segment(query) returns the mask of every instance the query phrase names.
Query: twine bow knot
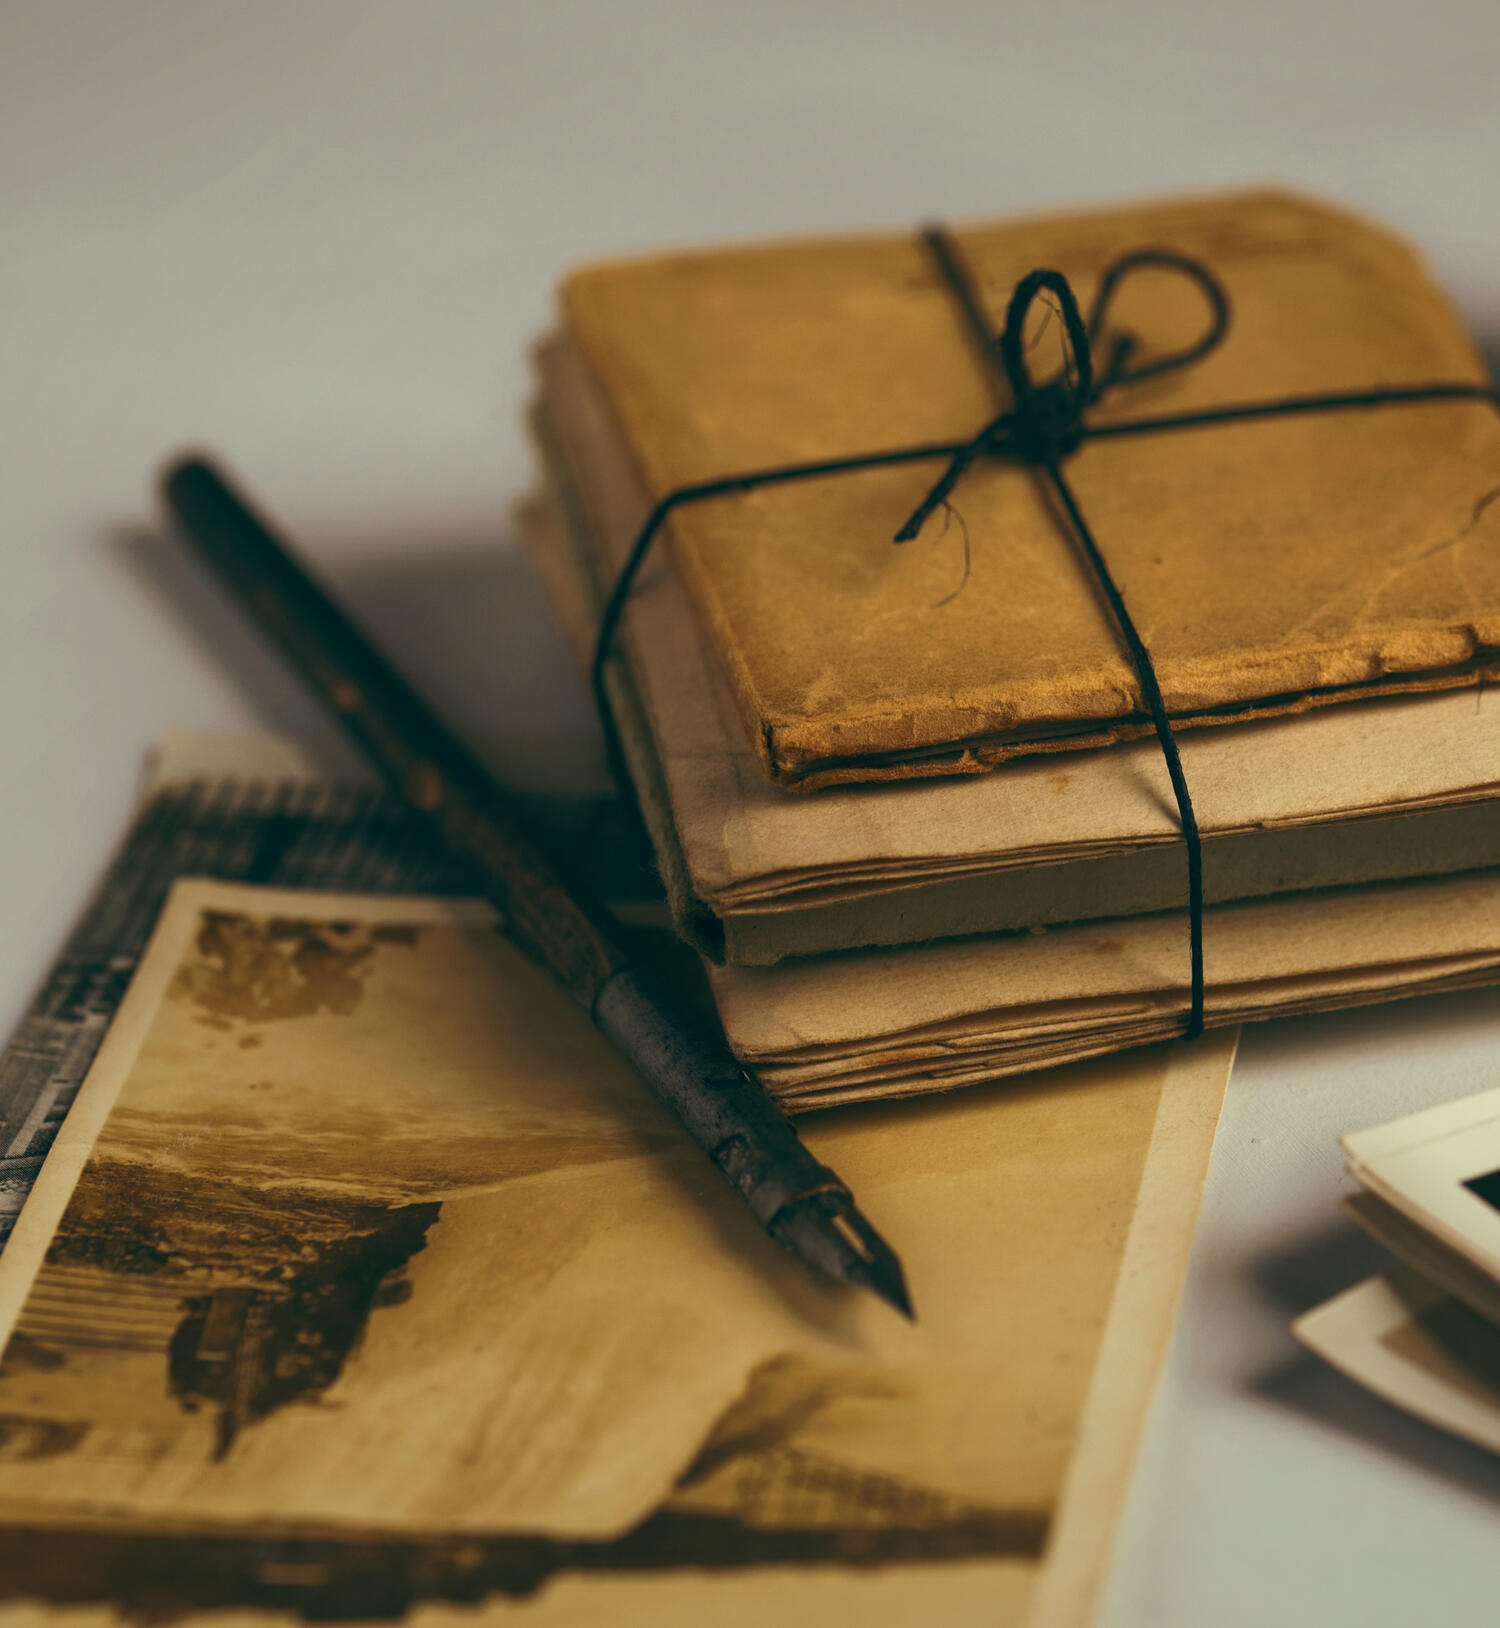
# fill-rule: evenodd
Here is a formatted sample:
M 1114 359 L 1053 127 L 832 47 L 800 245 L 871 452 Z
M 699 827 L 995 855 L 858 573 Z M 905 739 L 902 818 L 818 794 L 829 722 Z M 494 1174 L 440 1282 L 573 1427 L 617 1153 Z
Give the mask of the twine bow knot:
M 1067 276 L 1053 269 L 1037 268 L 1014 285 L 1002 331 L 994 335 L 951 239 L 941 228 L 930 228 L 923 236 L 956 300 L 983 363 L 1006 406 L 951 458 L 946 469 L 895 536 L 897 544 L 915 540 L 932 514 L 947 502 L 966 470 L 979 457 L 1016 460 L 1040 469 L 1054 470 L 1089 438 L 1084 414 L 1114 388 L 1188 366 L 1220 344 L 1230 324 L 1228 300 L 1218 280 L 1197 262 L 1166 250 L 1144 248 L 1119 257 L 1106 268 L 1086 323 Z M 1133 366 L 1140 342 L 1130 331 L 1111 334 L 1105 367 L 1096 372 L 1094 353 L 1116 292 L 1131 273 L 1151 266 L 1183 274 L 1199 286 L 1210 306 L 1210 323 L 1194 343 Z M 1026 355 L 1025 328 L 1033 304 L 1049 295 L 1064 329 L 1065 356 L 1060 372 L 1040 383 L 1033 378 Z

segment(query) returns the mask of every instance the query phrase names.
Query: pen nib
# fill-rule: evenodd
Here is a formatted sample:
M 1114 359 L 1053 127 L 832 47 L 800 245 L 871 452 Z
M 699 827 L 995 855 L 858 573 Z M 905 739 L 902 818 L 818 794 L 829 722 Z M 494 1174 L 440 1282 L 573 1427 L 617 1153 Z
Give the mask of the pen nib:
M 810 1272 L 831 1280 L 865 1288 L 879 1296 L 909 1319 L 915 1318 L 899 1258 L 846 1194 L 825 1192 L 789 1205 L 771 1224 L 771 1233 Z

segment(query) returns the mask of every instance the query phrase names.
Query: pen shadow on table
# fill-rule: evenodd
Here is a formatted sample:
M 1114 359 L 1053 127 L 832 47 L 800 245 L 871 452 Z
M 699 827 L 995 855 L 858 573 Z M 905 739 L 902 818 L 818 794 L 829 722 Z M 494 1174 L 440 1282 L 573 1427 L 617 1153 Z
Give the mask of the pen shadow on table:
M 1361 1446 L 1398 1458 L 1422 1473 L 1462 1485 L 1467 1490 L 1500 1505 L 1500 1458 L 1405 1412 L 1354 1382 L 1315 1354 L 1299 1347 L 1295 1354 L 1251 1379 L 1252 1390 L 1294 1413 L 1310 1425 L 1348 1435 Z M 1391 1257 L 1351 1221 L 1335 1221 L 1294 1250 L 1268 1257 L 1259 1265 L 1258 1282 L 1267 1299 L 1281 1310 L 1288 1322 L 1390 1266 Z
M 306 561 L 407 678 L 482 760 L 506 783 L 560 794 L 599 795 L 608 789 L 598 726 L 578 664 L 563 642 L 534 573 L 515 541 L 498 529 L 493 535 L 362 536 L 357 557 L 344 550 L 319 550 L 317 537 L 296 539 Z M 331 766 L 342 767 L 353 759 L 322 709 L 184 543 L 167 528 L 122 524 L 108 529 L 104 541 L 132 577 L 159 601 L 173 625 L 195 642 L 206 662 L 221 672 L 266 730 L 308 738 L 329 751 Z
M 605 771 L 598 725 L 578 665 L 564 644 L 528 563 L 513 541 L 500 534 L 362 540 L 360 555 L 326 568 L 313 547 L 306 556 L 335 596 L 460 738 L 514 794 L 539 835 L 564 854 L 592 887 L 606 897 L 640 899 L 661 894 L 649 845 L 637 815 L 614 797 Z M 105 544 L 194 646 L 206 667 L 220 672 L 262 730 L 308 742 L 318 765 L 332 779 L 369 778 L 371 771 L 319 703 L 172 530 L 120 524 L 105 533 Z

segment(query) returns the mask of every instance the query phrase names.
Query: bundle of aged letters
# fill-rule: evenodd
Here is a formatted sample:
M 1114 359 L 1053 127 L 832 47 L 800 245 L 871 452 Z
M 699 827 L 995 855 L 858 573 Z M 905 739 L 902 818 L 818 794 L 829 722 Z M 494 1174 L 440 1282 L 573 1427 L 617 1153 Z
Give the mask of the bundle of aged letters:
M 1490 1090 L 1342 1138 L 1349 1172 L 1360 1188 L 1344 1200 L 1344 1210 L 1395 1258 L 1393 1266 L 1301 1317 L 1293 1328 L 1299 1339 L 1345 1374 L 1397 1406 L 1494 1452 L 1500 1452 L 1500 1091 Z
M 563 285 L 560 326 L 540 347 L 534 423 L 545 478 L 523 526 L 562 620 L 587 655 L 605 602 L 654 504 L 671 510 L 628 600 L 603 683 L 680 929 L 704 951 L 730 1041 L 780 1094 L 811 1104 L 954 1085 L 1180 1033 L 1190 985 L 1183 830 L 1139 676 L 1035 468 L 976 455 L 915 538 L 891 540 L 934 482 L 933 462 L 897 462 L 728 491 L 736 474 L 960 441 L 995 411 L 951 295 L 915 233 L 687 253 L 582 269 Z M 1464 325 L 1409 248 L 1369 222 L 1287 193 L 1253 191 L 955 230 L 978 299 L 997 313 L 1031 267 L 1059 267 L 1086 306 L 1109 281 L 1108 315 L 1094 349 L 1142 359 L 1098 401 L 1067 476 L 1153 661 L 1202 834 L 1208 1024 L 1370 1001 L 1500 978 L 1500 711 L 1485 685 L 1500 657 L 1500 416 Z M 1151 358 L 1191 350 L 1207 319 L 1203 286 L 1173 269 L 1185 259 L 1212 270 L 1229 324 L 1194 365 L 1153 372 Z M 1041 377 L 1060 318 L 1039 311 L 1029 353 Z M 1106 269 L 1146 247 L 1155 258 L 1125 280 Z M 1187 418 L 1161 434 L 1114 434 L 1123 424 Z M 1287 407 L 1337 395 L 1338 410 Z

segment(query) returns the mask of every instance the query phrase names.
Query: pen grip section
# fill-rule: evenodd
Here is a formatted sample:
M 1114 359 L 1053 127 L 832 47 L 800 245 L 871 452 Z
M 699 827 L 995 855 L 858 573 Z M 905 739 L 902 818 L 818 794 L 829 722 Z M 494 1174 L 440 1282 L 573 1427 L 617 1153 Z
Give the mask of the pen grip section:
M 849 1195 L 842 1182 L 806 1149 L 792 1124 L 731 1053 L 725 1041 L 688 1016 L 648 970 L 637 966 L 615 972 L 602 986 L 592 1008 L 597 1027 L 634 1066 L 704 1148 L 762 1225 L 768 1226 L 790 1206 L 820 1194 Z

